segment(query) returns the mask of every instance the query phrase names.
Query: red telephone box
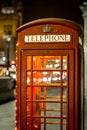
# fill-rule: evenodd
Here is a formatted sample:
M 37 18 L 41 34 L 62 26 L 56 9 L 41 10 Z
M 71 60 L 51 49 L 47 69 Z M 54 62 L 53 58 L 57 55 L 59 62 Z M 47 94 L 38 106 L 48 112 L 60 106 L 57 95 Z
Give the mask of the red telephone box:
M 82 37 L 82 33 L 81 26 L 74 22 L 62 19 L 49 18 L 47 19 L 42 19 L 33 21 L 26 24 L 21 27 L 17 30 L 18 34 L 17 49 L 17 90 L 16 117 L 16 129 L 19 130 L 54 130 L 52 129 L 59 130 L 83 130 L 83 118 L 84 120 L 83 111 L 83 88 L 84 84 L 83 79 L 83 52 Z

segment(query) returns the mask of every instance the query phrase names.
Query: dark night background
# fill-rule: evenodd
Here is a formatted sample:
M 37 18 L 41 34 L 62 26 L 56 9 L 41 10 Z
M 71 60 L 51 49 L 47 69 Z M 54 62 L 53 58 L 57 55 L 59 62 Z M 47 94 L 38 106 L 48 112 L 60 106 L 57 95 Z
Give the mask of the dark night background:
M 83 24 L 82 12 L 81 11 L 79 7 L 79 6 L 83 5 L 83 2 L 87 2 L 87 0 L 0 0 L 0 5 L 1 3 L 8 4 L 8 6 L 10 6 L 14 3 L 16 3 L 20 1 L 22 1 L 23 5 L 23 24 L 24 24 L 30 21 L 42 18 L 62 18 L 70 20 L 77 22 L 81 24 Z
M 15 1 L 15 2 L 22 1 L 24 3 L 28 3 L 26 2 L 31 3 L 38 2 L 36 3 L 40 2 L 38 3 L 43 3 L 43 1 L 48 1 L 48 0 L 0 0 L 0 4 L 3 3 L 8 3 L 10 5 Z M 62 1 L 63 4 L 63 1 L 70 2 L 68 1 L 76 3 L 80 5 L 84 2 L 87 2 L 87 0 L 61 0 L 57 0 L 58 4 L 60 1 Z M 54 1 L 56 0 L 49 0 L 55 2 Z
M 23 13 L 23 23 L 26 23 L 30 21 L 42 18 L 63 18 L 71 20 L 77 22 L 81 24 L 83 24 L 82 13 L 79 7 L 79 6 L 83 4 L 84 1 L 82 0 L 29 0 L 31 1 L 27 0 L 26 1 L 26 2 L 23 1 L 24 8 Z

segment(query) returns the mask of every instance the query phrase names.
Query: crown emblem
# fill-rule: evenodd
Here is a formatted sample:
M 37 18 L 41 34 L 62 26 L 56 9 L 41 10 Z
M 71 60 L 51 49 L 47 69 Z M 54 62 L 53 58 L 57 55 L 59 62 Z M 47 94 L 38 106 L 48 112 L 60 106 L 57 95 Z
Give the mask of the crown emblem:
M 46 33 L 51 33 L 52 31 L 52 27 L 48 25 L 47 25 L 43 28 L 43 32 Z

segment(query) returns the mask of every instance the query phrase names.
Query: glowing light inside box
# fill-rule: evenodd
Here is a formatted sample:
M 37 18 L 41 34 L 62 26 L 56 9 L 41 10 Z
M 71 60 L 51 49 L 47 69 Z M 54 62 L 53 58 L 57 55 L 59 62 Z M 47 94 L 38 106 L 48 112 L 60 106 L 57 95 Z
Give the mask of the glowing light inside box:
M 35 59 L 37 58 L 33 57 L 33 61 L 37 60 Z
M 57 59 L 56 62 L 57 63 L 61 61 Z
M 43 79 L 43 82 L 47 82 L 47 78 L 45 76 Z
M 55 67 L 58 67 L 58 64 L 55 64 Z
M 49 65 L 46 65 L 46 68 L 49 68 Z
M 36 78 L 32 79 L 35 81 L 33 82 L 36 82 Z
M 27 83 L 30 83 L 30 78 L 27 78 Z

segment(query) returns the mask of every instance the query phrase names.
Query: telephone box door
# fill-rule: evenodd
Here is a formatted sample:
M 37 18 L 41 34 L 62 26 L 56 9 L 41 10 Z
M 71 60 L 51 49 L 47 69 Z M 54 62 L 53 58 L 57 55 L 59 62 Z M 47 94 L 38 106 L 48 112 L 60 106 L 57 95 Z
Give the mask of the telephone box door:
M 74 65 L 74 51 L 72 50 L 27 50 L 22 50 L 21 53 L 21 58 L 22 56 L 21 63 L 21 90 L 21 130 L 54 130 L 74 130 L 74 103 Z

